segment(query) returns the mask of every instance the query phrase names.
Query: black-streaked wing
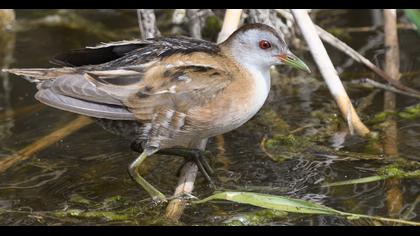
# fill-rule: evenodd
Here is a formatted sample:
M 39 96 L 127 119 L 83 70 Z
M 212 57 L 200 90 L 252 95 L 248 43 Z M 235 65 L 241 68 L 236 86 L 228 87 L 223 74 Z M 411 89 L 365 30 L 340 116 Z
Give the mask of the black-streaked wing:
M 92 81 L 98 89 L 103 91 L 122 101 L 127 108 L 134 113 L 137 118 L 141 120 L 150 120 L 157 109 L 164 107 L 180 112 L 186 112 L 193 107 L 205 104 L 215 97 L 214 96 L 230 84 L 232 77 L 224 70 L 210 66 L 196 64 L 168 67 L 168 65 L 163 64 L 154 67 L 152 73 L 147 72 L 145 77 L 140 81 L 134 84 L 124 86 L 110 83 L 102 80 L 101 77 L 93 74 L 88 74 L 88 79 Z
M 81 49 L 73 50 L 69 52 L 63 53 L 56 56 L 50 61 L 53 64 L 63 66 L 68 66 L 75 67 L 89 65 L 96 65 L 112 61 L 122 57 L 126 55 L 127 53 L 145 46 L 151 42 L 136 40 L 131 41 L 123 41 L 110 43 L 106 44 L 102 44 L 94 47 L 88 47 Z

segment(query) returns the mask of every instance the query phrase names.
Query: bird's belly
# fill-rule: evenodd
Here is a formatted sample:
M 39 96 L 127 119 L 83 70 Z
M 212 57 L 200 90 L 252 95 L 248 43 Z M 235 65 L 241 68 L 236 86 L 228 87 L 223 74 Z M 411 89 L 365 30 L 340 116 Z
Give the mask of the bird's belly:
M 217 133 L 216 135 L 228 132 L 235 129 L 239 127 L 251 119 L 262 107 L 267 96 L 264 94 L 262 94 L 257 96 L 251 97 L 246 101 L 242 100 L 239 105 L 237 103 L 233 105 L 230 109 L 219 115 L 217 120 L 214 120 L 214 132 Z

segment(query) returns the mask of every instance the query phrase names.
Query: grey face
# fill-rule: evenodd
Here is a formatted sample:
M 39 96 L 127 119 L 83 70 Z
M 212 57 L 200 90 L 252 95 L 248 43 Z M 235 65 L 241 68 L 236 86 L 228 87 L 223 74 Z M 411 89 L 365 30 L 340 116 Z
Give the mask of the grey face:
M 249 50 L 251 51 L 252 55 L 256 55 L 256 59 L 265 64 L 269 66 L 274 65 L 278 65 L 283 64 L 277 57 L 279 55 L 287 53 L 289 51 L 286 44 L 280 39 L 274 35 L 270 32 L 255 30 L 249 30 L 243 33 L 243 37 L 240 37 L 243 44 L 249 45 Z
M 241 31 L 234 35 L 232 41 L 232 52 L 237 59 L 242 63 L 249 66 L 255 66 L 259 69 L 264 70 L 268 70 L 271 65 L 280 65 L 285 64 L 304 71 L 310 72 L 310 71 L 306 64 L 298 58 L 292 53 L 291 53 L 286 44 L 272 28 L 266 29 L 252 28 L 241 32 Z

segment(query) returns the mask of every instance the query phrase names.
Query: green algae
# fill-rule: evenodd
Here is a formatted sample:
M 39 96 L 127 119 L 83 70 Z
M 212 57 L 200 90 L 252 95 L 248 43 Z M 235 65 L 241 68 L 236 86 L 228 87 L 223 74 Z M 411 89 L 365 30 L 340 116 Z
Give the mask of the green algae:
M 93 219 L 115 224 L 116 223 L 138 225 L 139 216 L 141 218 L 141 224 L 154 225 L 172 225 L 176 223 L 171 222 L 160 216 L 163 206 L 158 207 L 154 206 L 153 207 L 126 199 L 119 195 L 117 195 L 106 198 L 99 202 L 89 200 L 78 194 L 72 194 L 68 202 L 70 204 L 67 208 L 46 213 L 49 215 L 63 220 L 68 219 L 75 219 L 79 220 L 88 219 Z
M 92 204 L 92 201 L 88 200 L 90 199 L 85 198 L 82 196 L 78 194 L 74 194 L 70 195 L 70 197 L 69 202 L 79 204 L 85 205 L 89 205 Z
M 259 122 L 260 122 L 268 126 L 273 133 L 280 134 L 288 134 L 289 132 L 290 126 L 282 119 L 281 115 L 280 115 L 272 109 L 263 109 L 258 115 Z
M 344 186 L 346 185 L 361 184 L 373 182 L 383 180 L 390 178 L 400 178 L 398 179 L 407 178 L 420 178 L 420 169 L 412 171 L 406 171 L 401 169 L 408 166 L 409 164 L 411 168 L 414 167 L 410 165 L 408 161 L 400 160 L 398 162 L 383 167 L 377 170 L 377 175 L 366 177 L 361 178 L 335 182 L 323 184 L 322 187 Z
M 402 111 L 398 113 L 398 116 L 403 119 L 408 120 L 414 120 L 420 118 L 420 104 L 418 104 L 411 106 L 407 107 Z
M 126 214 L 123 214 L 111 211 L 85 211 L 78 209 L 69 209 L 65 211 L 61 211 L 55 212 L 52 214 L 57 217 L 66 217 L 87 218 L 98 218 L 103 219 L 107 221 L 123 221 L 130 220 L 131 218 L 132 217 Z
M 398 112 L 383 111 L 376 114 L 366 122 L 366 123 L 375 127 L 379 127 L 383 124 L 382 123 L 386 121 L 389 116 L 396 115 L 401 119 L 406 120 L 414 120 L 420 118 L 420 104 L 415 104 L 417 105 L 410 106 L 403 109 L 402 111 Z
M 387 178 L 393 177 L 400 178 L 420 178 L 420 168 L 419 170 L 409 171 L 405 171 L 401 168 L 401 164 L 399 163 L 395 163 L 397 164 L 392 164 L 379 169 L 378 171 L 377 171 L 379 175 L 384 177 Z
M 380 128 L 381 124 L 386 121 L 388 117 L 389 117 L 396 114 L 396 112 L 384 111 L 377 113 L 366 122 L 367 124 L 372 126 L 375 128 Z

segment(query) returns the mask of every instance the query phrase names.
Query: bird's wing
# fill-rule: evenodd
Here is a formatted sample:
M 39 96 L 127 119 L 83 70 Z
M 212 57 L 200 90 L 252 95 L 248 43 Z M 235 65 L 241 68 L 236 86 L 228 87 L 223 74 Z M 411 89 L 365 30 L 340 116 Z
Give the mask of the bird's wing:
M 156 107 L 166 104 L 170 107 L 185 111 L 190 107 L 206 102 L 229 82 L 229 77 L 225 71 L 216 67 L 206 66 L 199 63 L 189 62 L 188 66 L 182 66 L 182 62 L 188 60 L 190 55 L 194 53 L 203 53 L 210 57 L 218 53 L 219 49 L 216 44 L 204 41 L 182 37 L 171 37 L 145 40 L 125 41 L 110 43 L 75 51 L 56 57 L 54 63 L 67 66 L 60 68 L 45 68 L 9 69 L 4 71 L 27 77 L 29 81 L 38 83 L 38 91 L 36 98 L 46 104 L 61 109 L 99 118 L 118 119 L 150 119 Z M 186 58 L 177 60 L 181 65 L 169 65 L 165 62 L 169 58 L 176 58 L 178 54 Z M 175 88 L 176 93 L 171 93 Z
M 85 79 L 83 75 L 70 74 L 61 76 L 53 80 L 48 80 L 38 84 L 38 91 L 35 96 L 36 99 L 45 104 L 59 109 L 93 117 L 117 120 L 134 120 L 135 116 L 125 106 L 120 100 L 116 99 L 104 92 L 99 90 L 93 85 Z
M 135 50 L 147 46 L 152 42 L 145 40 L 131 40 L 129 41 L 123 41 L 107 43 L 103 43 L 99 45 L 92 47 L 87 47 L 82 49 L 78 49 L 57 55 L 50 61 L 53 64 L 63 66 L 74 67 L 90 65 L 96 65 L 106 63 L 117 59 L 122 57 Z
M 94 84 L 98 90 L 102 91 L 121 101 L 139 120 L 150 120 L 157 111 L 162 108 L 184 113 L 186 114 L 191 108 L 205 104 L 212 100 L 215 96 L 231 83 L 232 77 L 229 72 L 219 66 L 200 64 L 196 63 L 176 65 L 170 64 L 160 63 L 145 71 L 145 75 L 143 79 L 131 84 L 123 85 L 114 83 L 118 80 L 118 75 L 112 76 L 112 71 L 107 75 L 105 70 L 100 73 L 86 73 L 86 78 Z
M 135 116 L 123 106 L 92 102 L 85 100 L 73 98 L 68 96 L 62 95 L 55 93 L 48 89 L 44 89 L 36 92 L 35 98 L 41 102 L 52 107 L 63 110 L 73 112 L 78 114 L 85 115 L 92 117 L 108 119 L 117 120 L 135 120 Z

